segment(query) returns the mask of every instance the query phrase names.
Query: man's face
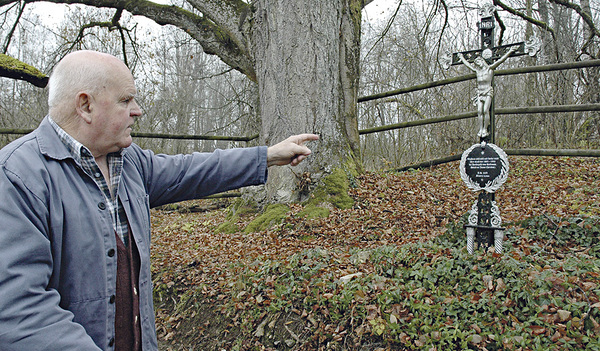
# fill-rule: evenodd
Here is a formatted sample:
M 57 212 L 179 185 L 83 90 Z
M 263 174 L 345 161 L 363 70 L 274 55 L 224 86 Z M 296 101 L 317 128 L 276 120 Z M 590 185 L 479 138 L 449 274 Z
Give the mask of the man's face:
M 92 127 L 94 131 L 94 143 L 96 151 L 102 154 L 106 154 L 118 151 L 131 145 L 132 141 L 131 132 L 131 128 L 135 121 L 135 118 L 140 116 L 141 112 L 140 108 L 135 100 L 136 89 L 134 83 L 133 78 L 128 70 L 122 70 L 120 74 L 115 73 L 115 77 L 97 94 L 93 98 L 94 107 L 93 112 Z

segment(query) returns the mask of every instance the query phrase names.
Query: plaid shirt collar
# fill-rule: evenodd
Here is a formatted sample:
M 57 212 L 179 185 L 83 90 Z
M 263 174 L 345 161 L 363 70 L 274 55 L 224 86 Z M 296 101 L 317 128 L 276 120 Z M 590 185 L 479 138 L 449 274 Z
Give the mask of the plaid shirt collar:
M 48 120 L 58 135 L 60 139 L 67 148 L 70 154 L 78 164 L 82 166 L 86 172 L 88 171 L 87 166 L 83 160 L 86 158 L 93 158 L 91 151 L 84 145 L 75 139 L 65 131 L 48 115 Z M 113 168 L 110 164 L 120 160 L 122 166 L 122 156 L 124 153 L 123 149 L 117 152 L 108 154 L 107 159 L 109 165 L 109 169 Z M 88 175 L 94 177 L 93 173 Z M 111 171 L 111 178 L 114 174 Z M 94 164 L 97 166 L 94 159 Z
M 119 183 L 121 179 L 123 164 L 123 157 L 124 149 L 117 152 L 108 154 L 107 159 L 110 175 L 110 184 L 108 184 L 94 158 L 90 150 L 84 145 L 76 140 L 63 129 L 49 116 L 48 120 L 51 124 L 75 161 L 95 182 L 103 194 L 111 214 L 114 229 L 127 246 L 127 235 L 128 225 L 125 213 L 122 205 L 119 200 L 117 193 Z

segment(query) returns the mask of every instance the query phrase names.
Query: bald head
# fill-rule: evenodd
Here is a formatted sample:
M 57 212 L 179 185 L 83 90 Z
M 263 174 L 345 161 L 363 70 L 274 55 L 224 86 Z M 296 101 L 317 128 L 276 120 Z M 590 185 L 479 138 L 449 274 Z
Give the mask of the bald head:
M 131 131 L 136 118 L 141 116 L 141 110 L 135 99 L 137 92 L 132 74 L 123 62 L 111 55 L 92 51 L 79 51 L 70 54 L 61 60 L 54 70 L 50 78 L 49 95 L 50 116 L 65 132 L 88 148 L 97 161 L 103 162 L 107 154 L 128 147 L 132 142 Z
M 85 92 L 91 94 L 96 94 L 111 86 L 113 81 L 124 74 L 131 75 L 129 70 L 124 63 L 117 58 L 111 55 L 94 51 L 76 51 L 65 56 L 57 65 L 54 69 L 50 77 L 48 89 L 48 98 L 49 112 L 53 119 L 61 125 L 69 122 L 75 115 L 77 96 L 80 92 Z

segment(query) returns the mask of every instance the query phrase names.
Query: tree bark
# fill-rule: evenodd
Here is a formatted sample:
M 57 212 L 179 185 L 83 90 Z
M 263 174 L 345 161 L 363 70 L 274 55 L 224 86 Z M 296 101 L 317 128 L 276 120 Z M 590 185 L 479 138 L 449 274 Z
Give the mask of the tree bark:
M 252 51 L 254 55 L 258 86 L 261 126 L 260 141 L 264 144 L 274 144 L 292 134 L 309 132 L 321 135 L 320 140 L 309 145 L 313 152 L 312 156 L 295 169 L 289 167 L 271 168 L 269 176 L 266 197 L 267 202 L 289 202 L 303 200 L 297 189 L 298 176 L 305 172 L 311 173 L 313 180 L 324 176 L 334 168 L 345 164 L 354 169 L 358 163 L 359 140 L 357 118 L 357 105 L 361 1 L 354 0 L 337 0 L 327 1 L 315 0 L 296 2 L 285 0 L 258 0 L 255 4 L 256 10 L 253 21 Z

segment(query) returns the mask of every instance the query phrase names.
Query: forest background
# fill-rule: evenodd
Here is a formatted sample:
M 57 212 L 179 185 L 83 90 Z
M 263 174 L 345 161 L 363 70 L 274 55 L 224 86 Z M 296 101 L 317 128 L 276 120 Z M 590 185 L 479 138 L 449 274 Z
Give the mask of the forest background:
M 466 254 L 464 230 L 465 216 L 476 197 L 462 183 L 455 164 L 397 173 L 389 170 L 461 152 L 476 142 L 477 122 L 474 118 L 362 135 L 360 152 L 367 172 L 358 176 L 349 175 L 348 208 L 332 208 L 324 218 L 305 218 L 302 204 L 289 205 L 267 229 L 247 230 L 259 214 L 237 206 L 232 200 L 204 200 L 153 210 L 153 273 L 159 342 L 164 350 L 321 350 L 450 349 L 597 349 L 600 332 L 600 207 L 600 164 L 593 158 L 510 157 L 510 177 L 497 196 L 507 231 L 503 254 Z M 258 133 L 257 88 L 248 78 L 207 53 L 185 32 L 172 26 L 156 26 L 125 12 L 120 19 L 121 31 L 96 25 L 114 16 L 114 10 L 52 4 L 40 11 L 25 11 L 15 27 L 19 7 L 0 7 L 3 51 L 48 73 L 60 57 L 74 49 L 95 49 L 126 57 L 136 79 L 143 115 L 137 122 L 135 133 L 248 136 Z M 444 70 L 438 59 L 443 53 L 479 48 L 477 1 L 373 1 L 362 17 L 359 97 L 470 73 L 463 65 Z M 514 1 L 500 8 L 499 17 L 505 27 L 500 37 L 504 44 L 523 41 L 530 35 L 540 36 L 544 49 L 538 56 L 507 59 L 501 69 L 598 58 L 599 1 L 566 2 L 562 1 Z M 501 148 L 600 149 L 600 118 L 598 111 L 583 112 L 497 115 L 496 142 Z M 598 69 L 591 68 L 496 77 L 496 108 L 599 103 Z M 406 122 L 473 111 L 474 80 L 358 103 L 358 129 Z M 0 79 L 0 128 L 35 128 L 46 113 L 46 92 L 26 82 Z M 136 143 L 157 152 L 176 153 L 253 145 L 257 142 L 136 138 Z M 530 13 L 532 19 L 548 24 L 552 31 L 528 24 L 515 13 Z M 0 135 L 1 146 L 19 135 Z M 234 222 L 236 230 L 223 230 L 224 222 Z M 590 10 L 586 23 L 577 8 Z M 58 8 L 63 16 L 52 14 Z
M 258 132 L 256 85 L 213 56 L 204 54 L 199 44 L 174 26 L 157 26 L 139 16 L 125 16 L 122 20 L 125 32 L 93 25 L 111 17 L 114 10 L 72 5 L 47 4 L 37 11 L 25 12 L 17 27 L 12 26 L 17 10 L 8 6 L 2 9 L 3 51 L 48 73 L 60 57 L 74 49 L 96 49 L 122 56 L 123 48 L 138 85 L 138 99 L 145 115 L 138 120 L 135 132 L 204 135 L 249 136 Z M 404 2 L 379 0 L 367 5 L 362 22 L 359 97 L 470 73 L 463 65 L 444 70 L 438 61 L 444 52 L 479 49 L 478 2 Z M 472 118 L 412 128 L 406 128 L 361 136 L 361 155 L 367 170 L 395 168 L 461 152 L 475 142 L 476 119 Z M 543 39 L 543 51 L 534 58 L 527 56 L 509 59 L 501 68 L 521 67 L 559 62 L 579 61 L 598 57 L 598 35 L 586 43 L 590 30 L 573 9 L 552 2 L 538 1 L 531 16 L 551 25 L 554 30 L 552 35 L 506 11 L 499 12 L 504 28 L 499 38 L 504 44 L 523 41 L 531 34 Z M 508 115 L 498 116 L 496 143 L 503 148 L 597 148 L 599 143 L 600 121 L 597 111 L 585 112 Z M 495 108 L 507 107 L 598 103 L 598 67 L 585 69 L 506 76 L 496 79 Z M 474 81 L 466 81 L 359 104 L 358 128 L 361 129 L 473 111 Z M 46 91 L 21 81 L 1 79 L 0 128 L 35 128 L 46 112 Z M 198 140 L 194 141 L 138 138 L 136 142 L 157 152 L 176 153 L 253 144 L 244 142 Z M 598 22 L 598 2 L 587 3 L 594 24 Z M 525 12 L 526 2 L 515 1 L 511 6 Z M 0 140 L 4 144 L 16 135 L 3 135 Z M 442 16 L 443 4 L 447 7 L 447 17 Z

